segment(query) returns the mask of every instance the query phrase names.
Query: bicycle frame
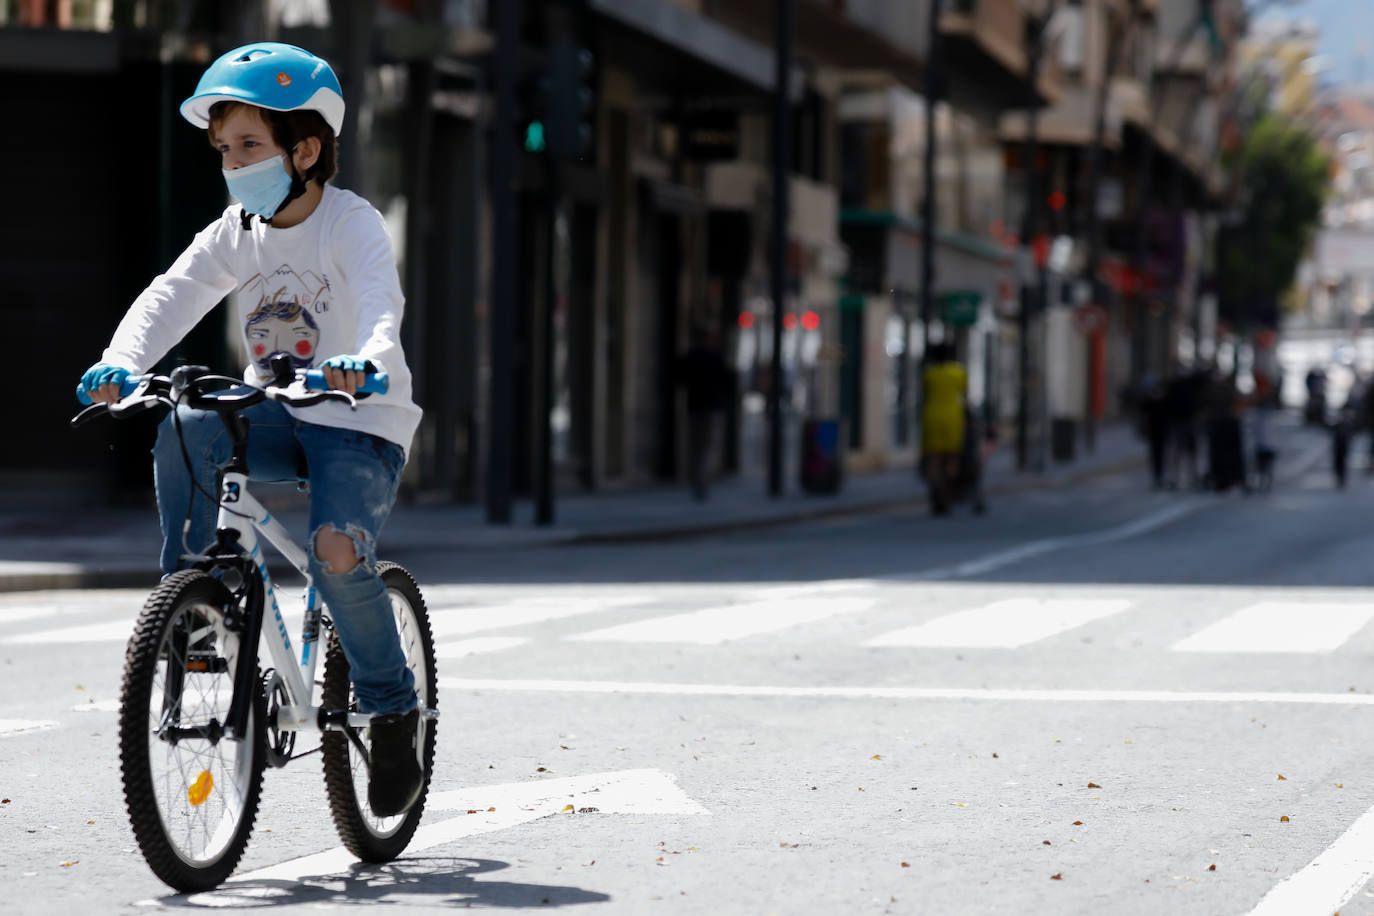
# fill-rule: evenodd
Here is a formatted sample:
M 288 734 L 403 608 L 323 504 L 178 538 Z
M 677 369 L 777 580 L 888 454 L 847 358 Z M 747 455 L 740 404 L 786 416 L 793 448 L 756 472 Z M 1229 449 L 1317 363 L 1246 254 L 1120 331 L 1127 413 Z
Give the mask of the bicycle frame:
M 250 493 L 246 472 L 227 468 L 223 474 L 217 526 L 218 547 L 232 541 L 237 545 L 238 557 L 257 578 L 253 603 L 262 610 L 259 620 L 250 621 L 244 636 L 252 640 L 254 628 L 267 645 L 275 671 L 281 679 L 290 703 L 279 708 L 274 725 L 279 731 L 342 730 L 342 723 L 322 721 L 322 708 L 314 703 L 315 671 L 319 660 L 318 643 L 324 609 L 309 571 L 307 554 L 281 523 Z M 258 534 L 272 544 L 307 580 L 299 659 L 295 655 Z M 347 725 L 365 728 L 372 717 L 367 713 L 352 712 L 347 715 Z M 258 646 L 255 641 L 248 658 L 256 660 Z M 211 555 L 211 562 L 227 558 Z

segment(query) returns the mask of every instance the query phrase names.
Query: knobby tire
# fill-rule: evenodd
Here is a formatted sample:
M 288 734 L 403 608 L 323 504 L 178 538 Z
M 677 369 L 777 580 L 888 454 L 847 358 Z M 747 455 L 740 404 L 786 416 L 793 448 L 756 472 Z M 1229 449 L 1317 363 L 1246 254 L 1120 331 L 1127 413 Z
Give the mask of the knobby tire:
M 265 755 L 265 700 L 256 675 L 247 738 L 209 740 L 198 736 L 168 740 L 164 727 L 171 724 L 184 729 L 225 723 L 233 692 L 233 674 L 241 651 L 256 657 L 257 646 L 245 646 L 224 627 L 224 612 L 234 600 L 222 583 L 201 571 L 185 570 L 166 578 L 147 599 L 127 648 L 121 695 L 119 737 L 124 794 L 133 832 L 150 869 L 165 883 L 184 894 L 211 889 L 229 877 L 246 849 L 260 801 Z
M 379 818 L 372 813 L 367 802 L 367 764 L 345 733 L 334 730 L 324 733 L 322 753 L 325 780 L 332 817 L 343 845 L 362 861 L 377 863 L 391 861 L 402 853 L 420 824 L 432 774 L 437 720 L 422 717 L 424 787 L 413 807 L 395 817 Z M 437 708 L 437 678 L 433 639 L 424 599 L 413 577 L 396 563 L 380 562 L 377 569 L 389 593 L 401 635 L 402 647 L 414 675 L 421 708 Z M 325 660 L 322 706 L 327 710 L 346 709 L 357 712 L 357 704 L 351 688 L 348 661 L 336 635 L 331 636 Z M 367 746 L 365 730 L 360 736 Z

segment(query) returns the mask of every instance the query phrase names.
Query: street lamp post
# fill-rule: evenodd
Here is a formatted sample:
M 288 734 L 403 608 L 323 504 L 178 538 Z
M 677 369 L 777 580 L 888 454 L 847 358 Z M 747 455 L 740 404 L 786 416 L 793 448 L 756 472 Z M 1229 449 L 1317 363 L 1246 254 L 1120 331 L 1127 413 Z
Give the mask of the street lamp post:
M 1026 469 L 1029 463 L 1030 395 L 1029 346 L 1031 312 L 1043 309 L 1047 279 L 1044 266 L 1036 267 L 1034 279 L 1030 277 L 1029 266 L 1034 264 L 1033 236 L 1040 223 L 1039 189 L 1037 184 L 1035 162 L 1038 145 L 1038 108 L 1040 103 L 1038 85 L 1048 26 L 1055 10 L 1056 0 L 1034 0 L 1027 4 L 1026 21 L 1027 70 L 1026 87 L 1026 132 L 1025 143 L 1026 197 L 1021 229 L 1023 272 L 1018 313 L 1018 393 L 1016 450 L 1018 471 Z
M 935 314 L 934 304 L 936 227 L 938 218 L 936 192 L 937 133 L 936 110 L 943 93 L 945 74 L 939 23 L 943 0 L 929 0 L 924 81 L 924 125 L 922 231 L 920 290 L 920 316 L 922 324 L 922 363 L 926 361 L 930 340 L 930 323 Z M 914 429 L 923 431 L 923 411 L 925 399 L 924 373 L 918 368 Z
M 792 144 L 790 84 L 795 0 L 775 0 L 775 86 L 773 132 L 772 230 L 770 253 L 772 308 L 772 340 L 771 373 L 767 402 L 770 434 L 769 461 L 769 494 L 773 497 L 783 496 L 782 349 L 783 315 L 787 284 L 787 249 L 789 206 L 788 194 Z

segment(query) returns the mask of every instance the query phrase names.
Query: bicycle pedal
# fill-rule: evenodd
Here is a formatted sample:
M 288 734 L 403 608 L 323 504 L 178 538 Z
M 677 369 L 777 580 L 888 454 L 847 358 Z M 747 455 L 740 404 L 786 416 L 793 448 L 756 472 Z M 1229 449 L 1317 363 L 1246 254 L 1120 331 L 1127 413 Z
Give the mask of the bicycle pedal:
M 427 707 L 421 709 L 421 717 L 428 720 L 437 720 L 440 716 L 440 712 L 437 708 Z
M 186 660 L 186 668 L 187 672 L 223 674 L 229 672 L 228 660 L 212 651 L 198 651 L 194 650 L 188 653 Z

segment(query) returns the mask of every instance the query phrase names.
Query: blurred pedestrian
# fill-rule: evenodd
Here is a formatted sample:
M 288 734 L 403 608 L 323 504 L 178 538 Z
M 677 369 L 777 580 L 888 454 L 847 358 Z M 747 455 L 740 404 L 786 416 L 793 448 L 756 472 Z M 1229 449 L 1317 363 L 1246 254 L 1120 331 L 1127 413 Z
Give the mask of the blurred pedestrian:
M 1201 482 L 1197 465 L 1198 443 L 1198 429 L 1203 391 L 1207 383 L 1207 376 L 1199 370 L 1175 375 L 1165 386 L 1164 399 L 1168 428 L 1169 450 L 1169 486 L 1197 488 Z
M 708 499 L 709 483 L 714 471 L 716 429 L 733 387 L 731 374 L 721 351 L 718 330 L 699 324 L 693 328 L 689 349 L 679 357 L 675 367 L 675 382 L 685 390 L 687 413 L 687 475 L 692 497 L 700 501 Z
M 1205 482 L 1212 489 L 1223 492 L 1236 484 L 1244 491 L 1249 492 L 1240 412 L 1243 408 L 1243 401 L 1230 379 L 1216 377 L 1209 379 L 1204 399 L 1207 431 L 1208 459 Z
M 957 360 L 954 346 L 944 342 L 930 346 L 923 375 L 924 404 L 922 415 L 922 470 L 927 480 L 932 511 L 936 514 L 946 514 L 952 496 L 951 487 L 957 483 L 965 441 L 965 399 L 967 387 L 967 372 Z
M 1374 376 L 1370 376 L 1358 390 L 1358 423 L 1360 430 L 1368 432 L 1370 437 L 1369 454 L 1366 470 L 1366 474 L 1374 474 Z
M 1304 413 L 1305 422 L 1309 425 L 1326 426 L 1326 397 L 1327 377 L 1324 369 L 1312 366 L 1306 374 L 1305 385 L 1308 395 Z
M 1166 484 L 1165 474 L 1166 454 L 1169 432 L 1169 425 L 1164 396 L 1164 390 L 1157 376 L 1148 371 L 1142 378 L 1134 395 L 1139 412 L 1142 431 L 1148 444 L 1152 486 L 1156 489 L 1163 489 Z

